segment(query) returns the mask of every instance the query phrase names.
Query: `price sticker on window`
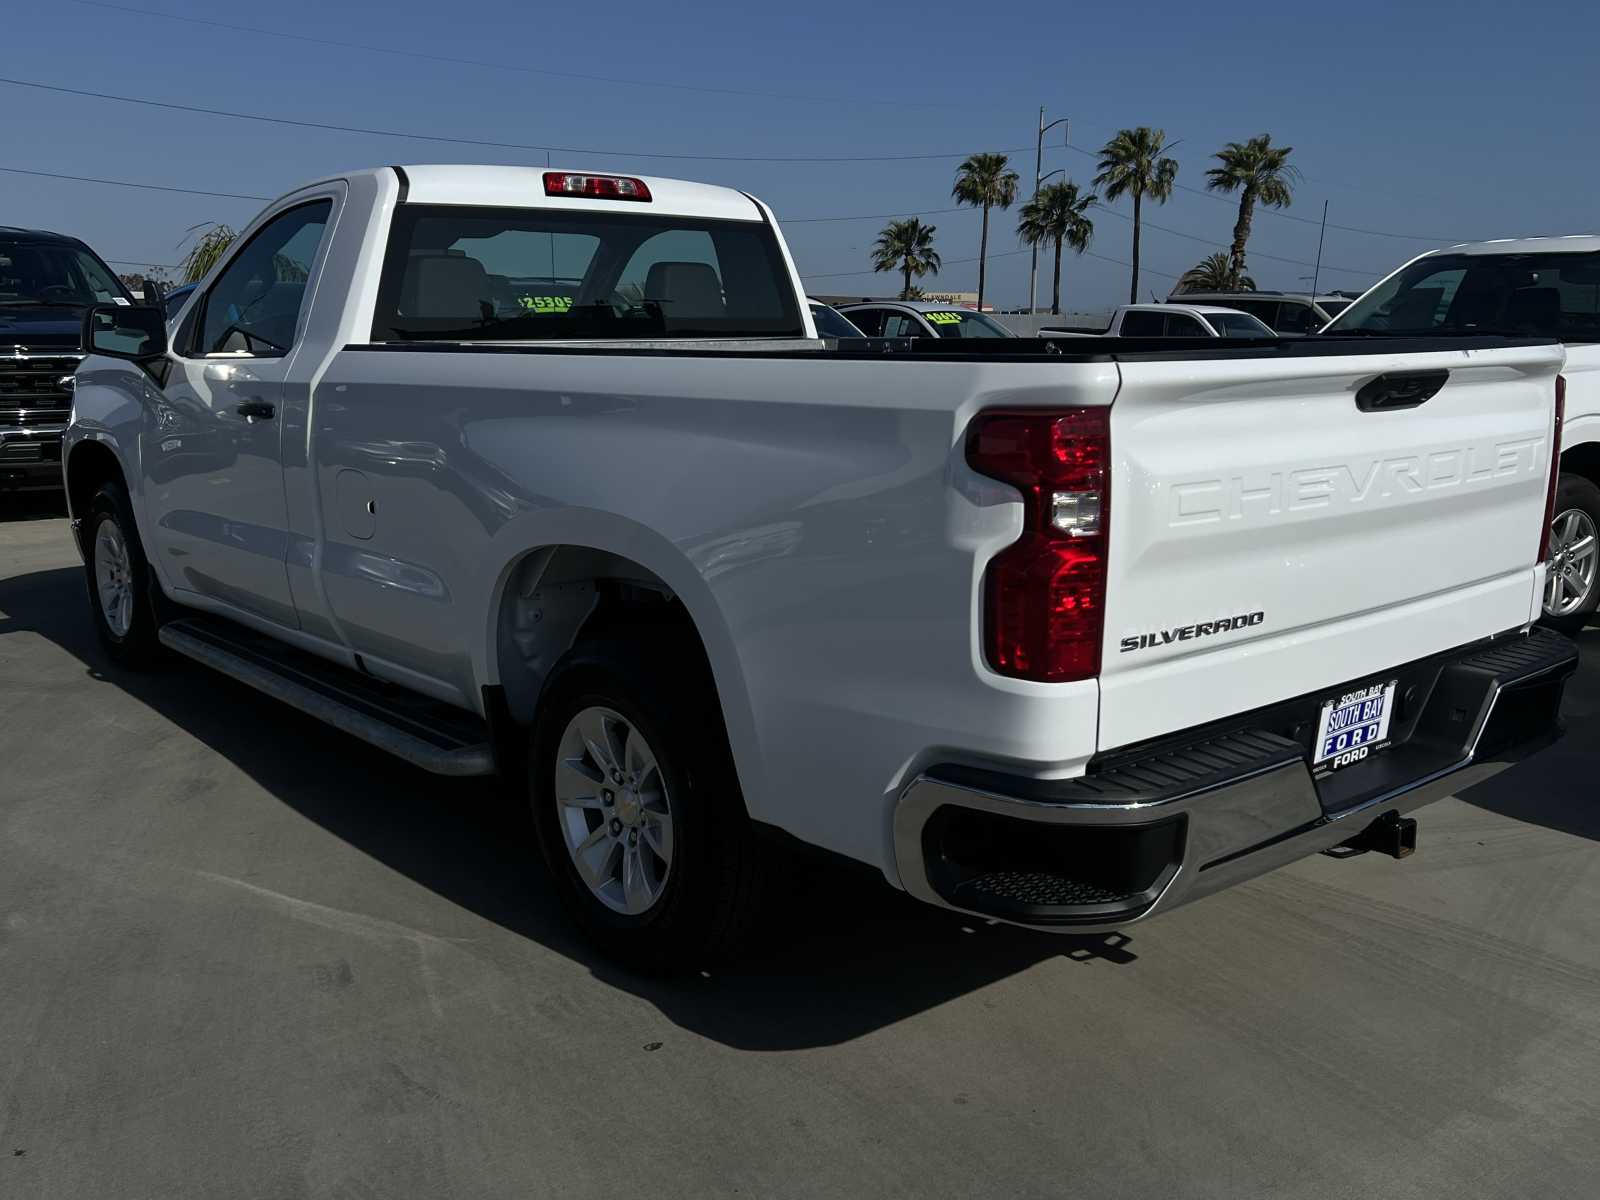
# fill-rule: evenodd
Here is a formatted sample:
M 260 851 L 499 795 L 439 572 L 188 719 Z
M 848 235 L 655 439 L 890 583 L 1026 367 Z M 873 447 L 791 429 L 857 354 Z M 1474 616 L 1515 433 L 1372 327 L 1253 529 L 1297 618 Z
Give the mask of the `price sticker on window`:
M 929 322 L 938 325 L 944 325 L 959 324 L 962 319 L 962 314 L 955 312 L 942 311 L 944 312 L 929 312 L 922 314 Z
M 567 313 L 572 305 L 572 298 L 567 296 L 531 295 L 519 296 L 519 305 L 527 310 L 538 313 Z

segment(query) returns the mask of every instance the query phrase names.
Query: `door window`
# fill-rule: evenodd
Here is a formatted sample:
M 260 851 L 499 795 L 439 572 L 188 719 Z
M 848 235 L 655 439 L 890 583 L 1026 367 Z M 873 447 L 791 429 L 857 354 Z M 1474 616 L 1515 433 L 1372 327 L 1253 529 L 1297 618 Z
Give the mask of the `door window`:
M 1160 337 L 1165 335 L 1166 314 L 1145 310 L 1135 310 L 1124 313 L 1119 331 L 1122 337 Z
M 271 220 L 236 254 L 206 294 L 196 353 L 202 355 L 230 353 L 272 358 L 287 353 L 293 343 L 310 276 L 332 207 L 332 200 L 322 200 L 296 207 Z
M 868 337 L 882 337 L 883 332 L 885 313 L 883 309 L 869 308 L 847 310 L 844 315 Z
M 931 336 L 917 318 L 911 314 L 899 313 L 891 313 L 886 317 L 883 336 L 892 337 L 920 338 Z
M 1271 328 L 1278 328 L 1279 305 L 1276 301 L 1235 299 L 1225 301 L 1227 306 L 1250 314 Z
M 1280 333 L 1297 334 L 1311 333 L 1318 323 L 1309 305 L 1289 302 L 1282 302 L 1279 307 L 1278 321 L 1275 327 Z
M 1167 314 L 1166 321 L 1166 336 L 1173 337 L 1204 337 L 1209 336 L 1203 328 L 1197 318 L 1189 314 L 1179 313 Z

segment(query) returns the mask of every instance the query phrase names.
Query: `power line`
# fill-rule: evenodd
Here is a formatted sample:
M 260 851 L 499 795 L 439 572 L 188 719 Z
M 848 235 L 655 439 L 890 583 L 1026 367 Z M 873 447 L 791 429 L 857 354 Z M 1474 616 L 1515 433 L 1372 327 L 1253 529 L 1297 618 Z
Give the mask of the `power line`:
M 506 142 L 351 126 L 231 111 L 92 91 L 10 78 L 0 77 L 1 84 L 91 98 L 253 122 L 319 130 L 500 149 L 627 158 L 648 158 L 676 160 L 810 164 L 857 162 L 893 162 L 965 159 L 969 151 L 894 155 L 828 156 L 752 156 L 695 154 L 631 151 Z M 1019 153 L 1021 148 L 1013 148 L 1005 153 Z
M 646 80 L 531 67 L 523 65 L 378 46 L 364 43 L 316 37 L 260 27 L 236 24 L 206 18 L 175 14 L 98 0 L 70 0 L 76 4 L 135 15 L 204 26 L 227 31 L 337 48 L 447 64 L 499 70 L 530 75 L 570 79 L 619 85 L 724 95 L 800 101 L 903 106 L 903 100 L 865 99 L 853 97 L 759 91 L 658 80 Z
M 780 218 L 785 226 L 806 223 L 843 222 L 870 219 L 891 219 L 945 214 L 964 211 L 960 206 L 942 209 L 893 212 L 886 213 L 804 218 Z
M 206 197 L 268 202 L 272 197 L 252 194 L 232 193 L 69 174 L 0 166 L 0 172 L 43 178 Z M 888 213 L 825 217 L 783 219 L 783 225 L 932 215 L 965 211 L 959 207 L 908 213 Z M 1225 245 L 1145 221 L 1144 226 L 1206 244 L 1221 247 Z M 1257 252 L 1254 256 L 1300 265 L 1312 265 L 1301 261 Z M 1370 276 L 1378 273 L 1355 269 L 1334 267 L 1324 264 L 1325 268 Z M 1086 252 L 1091 256 L 1128 267 L 1132 264 Z M 1132 219 L 1106 207 L 1104 212 L 1123 220 Z M 951 265 L 976 262 L 977 257 L 950 261 Z M 1026 251 L 997 252 L 989 258 L 1008 256 Z M 1173 278 L 1178 277 L 1141 266 L 1141 270 Z M 833 275 L 862 274 L 871 272 L 838 272 Z M 134 260 L 106 260 L 130 265 Z M 151 263 L 142 265 L 163 266 L 172 265 Z M 804 276 L 808 278 L 821 278 L 826 276 Z
M 1473 240 L 1469 238 L 1408 234 L 1341 225 L 1329 222 L 1326 227 L 1359 234 L 1402 240 L 1456 244 Z M 1279 218 L 1311 225 L 1321 226 L 1321 220 L 1301 217 L 1268 206 L 1257 210 Z M 1210 191 L 1174 182 L 1174 188 L 1226 204 L 1234 203 L 1228 198 Z M 1098 160 L 1099 152 L 1068 144 L 1066 148 L 1075 152 Z
M 1231 249 L 1230 243 L 1216 241 L 1154 223 L 1148 220 L 1141 220 L 1141 227 L 1156 230 L 1218 249 Z M 1275 255 L 1259 251 L 1249 251 L 1248 257 L 1302 266 L 1314 266 L 1314 262 Z M 1364 269 L 1340 267 L 1322 263 L 1322 269 L 1373 277 L 1388 273 Z M 1131 223 L 1131 217 L 1107 206 L 1102 206 L 1096 210 L 1119 219 Z
M 3 172 L 37 177 L 81 182 L 163 192 L 266 202 L 273 197 L 212 191 L 101 178 L 49 172 L 11 167 L 0 167 Z

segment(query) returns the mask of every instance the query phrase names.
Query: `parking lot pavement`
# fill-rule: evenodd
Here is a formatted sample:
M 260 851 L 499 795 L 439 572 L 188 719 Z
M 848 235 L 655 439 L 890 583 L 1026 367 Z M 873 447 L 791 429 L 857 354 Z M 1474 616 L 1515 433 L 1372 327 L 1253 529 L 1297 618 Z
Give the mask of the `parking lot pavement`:
M 0 522 L 0 1194 L 9 1197 L 569 1197 L 630 1192 L 660 1196 L 1255 1196 L 1295 1197 L 1594 1196 L 1600 1161 L 1600 803 L 1596 799 L 1600 635 L 1588 634 L 1587 666 L 1568 691 L 1569 736 L 1557 747 L 1466 795 L 1422 809 L 1420 850 L 1412 860 L 1315 858 L 1113 938 L 1067 940 L 978 924 L 914 904 L 875 879 L 830 871 L 787 906 L 755 957 L 738 968 L 674 983 L 636 980 L 592 958 L 565 928 L 527 847 L 524 822 L 490 787 L 434 780 L 185 662 L 144 677 L 115 671 L 96 649 L 64 520 Z

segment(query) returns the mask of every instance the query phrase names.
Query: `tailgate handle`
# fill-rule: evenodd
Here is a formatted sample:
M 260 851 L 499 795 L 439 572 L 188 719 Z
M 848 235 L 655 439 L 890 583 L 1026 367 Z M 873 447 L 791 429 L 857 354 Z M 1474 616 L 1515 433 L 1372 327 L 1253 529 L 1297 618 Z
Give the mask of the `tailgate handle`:
M 1356 407 L 1363 412 L 1384 411 L 1406 409 L 1420 406 L 1441 390 L 1449 375 L 1448 369 L 1394 372 L 1378 376 L 1361 387 L 1356 394 Z

